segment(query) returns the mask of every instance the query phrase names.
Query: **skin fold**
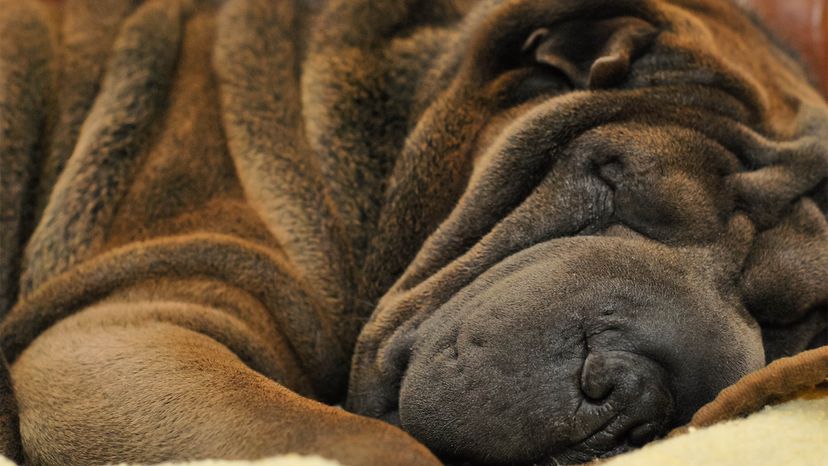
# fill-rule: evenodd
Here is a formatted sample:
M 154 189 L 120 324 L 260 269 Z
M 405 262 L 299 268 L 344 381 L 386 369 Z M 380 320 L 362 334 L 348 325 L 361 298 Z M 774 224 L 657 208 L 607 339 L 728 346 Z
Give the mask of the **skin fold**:
M 828 279 L 828 107 L 799 63 L 746 12 L 725 0 L 483 0 L 189 1 L 68 0 L 64 3 L 0 0 L 0 115 L 3 201 L 0 300 L 0 452 L 35 465 L 82 465 L 209 458 L 252 459 L 289 452 L 323 455 L 352 465 L 432 465 L 441 463 L 503 465 L 579 463 L 633 449 L 685 422 L 722 389 L 774 359 L 826 344 Z

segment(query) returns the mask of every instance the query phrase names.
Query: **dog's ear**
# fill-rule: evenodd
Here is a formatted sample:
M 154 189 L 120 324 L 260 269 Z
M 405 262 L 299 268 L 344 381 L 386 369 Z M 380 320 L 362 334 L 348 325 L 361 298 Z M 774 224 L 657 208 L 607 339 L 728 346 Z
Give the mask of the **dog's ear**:
M 538 64 L 555 68 L 566 76 L 574 88 L 587 89 L 605 88 L 614 86 L 626 77 L 631 63 L 635 58 L 643 53 L 656 36 L 658 31 L 651 23 L 639 18 L 628 16 L 623 16 L 600 20 L 572 20 L 550 27 L 536 29 L 528 38 L 523 47 L 523 51 L 527 58 Z
M 776 226 L 759 234 L 745 264 L 741 285 L 742 298 L 747 308 L 763 328 L 767 356 L 769 360 L 801 351 L 814 344 L 824 333 L 828 324 L 828 222 L 818 205 L 809 198 L 805 197 L 798 201 L 788 215 Z M 783 328 L 785 332 L 774 332 Z

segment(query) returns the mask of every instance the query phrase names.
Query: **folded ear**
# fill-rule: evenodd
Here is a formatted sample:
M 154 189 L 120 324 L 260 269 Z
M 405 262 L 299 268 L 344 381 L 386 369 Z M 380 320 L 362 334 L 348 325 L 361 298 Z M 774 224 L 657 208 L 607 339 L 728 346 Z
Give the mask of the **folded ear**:
M 759 234 L 745 264 L 741 285 L 742 298 L 747 308 L 762 327 L 765 335 L 766 353 L 769 359 L 802 351 L 828 326 L 828 223 L 824 215 L 814 201 L 806 197 L 797 202 L 790 213 L 776 226 Z
M 536 29 L 529 37 L 523 47 L 523 51 L 531 56 L 535 62 L 555 68 L 567 76 L 574 88 L 590 89 L 610 87 L 617 84 L 626 77 L 631 63 L 635 58 L 645 51 L 659 31 L 650 23 L 640 18 L 624 16 L 600 20 L 573 20 L 552 27 Z

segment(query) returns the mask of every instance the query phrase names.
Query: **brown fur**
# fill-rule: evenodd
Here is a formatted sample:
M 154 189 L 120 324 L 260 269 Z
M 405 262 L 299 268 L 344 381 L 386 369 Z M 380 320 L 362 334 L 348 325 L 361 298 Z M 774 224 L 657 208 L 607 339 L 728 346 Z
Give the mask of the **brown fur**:
M 316 453 L 350 464 L 438 464 L 429 451 L 397 427 L 322 404 L 344 401 L 357 413 L 399 422 L 400 387 L 415 400 L 401 424 L 442 454 L 480 460 L 531 461 L 514 455 L 532 436 L 504 436 L 499 429 L 523 423 L 523 412 L 471 440 L 457 440 L 509 412 L 506 408 L 462 432 L 440 431 L 454 419 L 488 413 L 455 399 L 439 397 L 443 381 L 430 378 L 422 341 L 453 324 L 453 317 L 430 319 L 461 306 L 468 295 L 493 288 L 516 257 L 565 262 L 552 276 L 585 282 L 618 264 L 578 262 L 554 248 L 556 243 L 625 259 L 643 275 L 663 266 L 665 281 L 689 293 L 700 315 L 684 321 L 687 348 L 705 348 L 723 371 L 699 376 L 690 411 L 713 396 L 709 393 L 768 360 L 805 349 L 825 327 L 822 315 L 828 296 L 828 194 L 828 108 L 796 64 L 733 5 L 715 0 L 635 1 L 394 1 L 275 2 L 264 0 L 196 1 L 69 0 L 61 7 L 0 0 L 3 198 L 1 343 L 11 367 L 23 451 L 30 464 L 75 464 L 205 458 L 256 458 L 282 452 Z M 15 454 L 14 398 L 0 391 L 0 451 Z M 531 355 L 498 319 L 470 320 L 472 327 L 514 337 L 495 356 Z M 603 454 L 614 446 L 603 444 L 545 459 L 571 461 Z M 478 373 L 506 402 L 526 395 L 519 390 L 500 390 L 499 373 Z M 502 294 L 542 299 L 529 280 Z M 537 51 L 520 52 L 527 38 L 544 27 Z M 712 345 L 703 339 L 710 327 L 732 329 Z M 534 76 L 537 62 L 558 74 Z M 431 419 L 431 407 L 457 417 Z M 549 445 L 526 444 L 525 455 Z M 543 328 L 537 315 L 526 328 Z
M 38 202 L 36 191 L 15 193 L 16 205 L 4 205 L 19 222 L 20 203 L 36 211 L 37 227 L 28 240 L 20 276 L 20 296 L 3 325 L 4 352 L 14 360 L 13 373 L 22 419 L 20 430 L 29 464 L 95 464 L 110 461 L 153 461 L 215 457 L 256 458 L 287 451 L 319 454 L 353 464 L 435 464 L 427 450 L 393 427 L 314 402 L 311 398 L 334 401 L 343 393 L 351 343 L 341 327 L 354 329 L 354 319 L 344 315 L 346 294 L 342 240 L 316 171 L 302 144 L 293 37 L 293 7 L 286 3 L 235 2 L 223 8 L 177 2 L 147 2 L 142 5 L 115 1 L 105 6 L 94 2 L 68 2 L 61 10 L 49 12 L 31 3 L 3 9 L 5 47 L 12 53 L 3 64 L 22 74 L 15 83 L 32 97 L 14 94 L 15 87 L 3 86 L 2 95 L 22 116 L 8 115 L 19 130 L 3 160 L 22 165 L 19 180 L 3 177 L 3 190 L 29 186 L 25 176 L 36 178 L 49 202 Z M 12 47 L 28 43 L 30 34 L 61 27 L 51 45 L 30 44 L 33 55 Z M 18 258 L 12 248 L 2 271 L 13 276 Z M 3 413 L 13 413 L 9 390 L 3 390 Z M 30 143 L 43 136 L 50 142 L 43 148 Z M 60 61 L 47 55 L 51 46 L 59 50 Z M 17 236 L 6 244 L 25 244 Z M 5 423 L 3 432 L 17 432 Z M 3 446 L 17 443 L 3 437 Z

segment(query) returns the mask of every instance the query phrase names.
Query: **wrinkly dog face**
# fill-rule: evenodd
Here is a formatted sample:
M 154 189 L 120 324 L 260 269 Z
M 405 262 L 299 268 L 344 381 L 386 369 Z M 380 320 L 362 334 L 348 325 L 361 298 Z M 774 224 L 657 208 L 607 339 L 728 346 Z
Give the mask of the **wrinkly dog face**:
M 641 445 L 671 424 L 687 420 L 694 409 L 741 375 L 760 366 L 763 353 L 756 328 L 739 306 L 724 299 L 705 272 L 678 265 L 686 258 L 640 239 L 578 237 L 551 241 L 522 251 L 492 268 L 454 296 L 420 325 L 400 391 L 399 415 L 403 426 L 428 444 L 461 456 L 500 462 L 531 462 L 552 451 L 557 460 L 579 461 L 628 445 Z
M 528 1 L 484 3 L 467 16 L 454 49 L 434 65 L 446 85 L 427 104 L 409 141 L 416 143 L 420 131 L 445 128 L 467 137 L 447 151 L 470 166 L 464 189 L 394 286 L 386 293 L 358 341 L 349 394 L 350 409 L 396 422 L 446 458 L 489 464 L 580 462 L 639 445 L 682 423 L 723 388 L 772 359 L 824 342 L 828 273 L 828 228 L 825 217 L 828 168 L 828 110 L 791 61 L 738 8 L 720 1 Z M 440 135 L 429 134 L 431 144 L 439 145 Z

